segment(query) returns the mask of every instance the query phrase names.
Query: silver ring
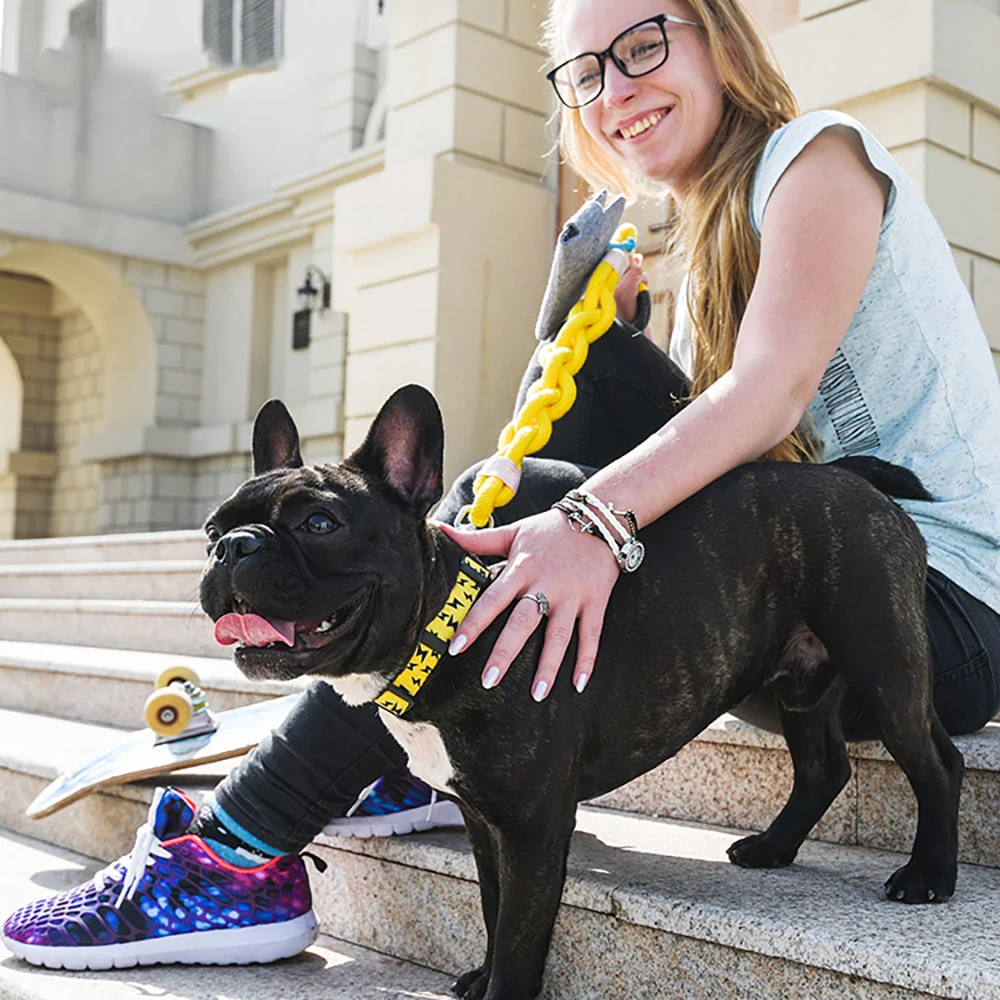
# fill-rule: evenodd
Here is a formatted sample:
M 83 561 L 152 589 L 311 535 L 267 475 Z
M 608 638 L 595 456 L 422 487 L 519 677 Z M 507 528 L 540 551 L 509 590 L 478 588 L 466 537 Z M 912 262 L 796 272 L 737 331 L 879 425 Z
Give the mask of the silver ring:
M 524 594 L 518 599 L 530 599 L 536 603 L 539 611 L 542 616 L 548 616 L 550 609 L 550 604 L 543 592 L 539 591 L 533 594 L 529 593 Z

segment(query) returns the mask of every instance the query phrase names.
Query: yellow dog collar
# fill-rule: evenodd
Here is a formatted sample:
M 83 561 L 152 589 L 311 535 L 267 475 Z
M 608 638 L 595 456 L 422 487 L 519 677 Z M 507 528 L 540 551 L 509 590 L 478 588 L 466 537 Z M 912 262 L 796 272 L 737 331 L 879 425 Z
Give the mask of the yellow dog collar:
M 454 634 L 479 596 L 492 580 L 489 569 L 467 554 L 463 559 L 456 581 L 443 608 L 427 626 L 415 651 L 404 668 L 387 686 L 375 700 L 376 705 L 396 716 L 403 716 L 412 705 L 417 695 L 445 653 Z

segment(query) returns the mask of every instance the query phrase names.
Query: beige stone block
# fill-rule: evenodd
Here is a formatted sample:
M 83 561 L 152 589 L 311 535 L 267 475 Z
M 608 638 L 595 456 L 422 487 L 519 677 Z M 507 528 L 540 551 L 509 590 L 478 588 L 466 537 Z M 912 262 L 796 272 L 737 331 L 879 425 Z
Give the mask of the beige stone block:
M 457 81 L 460 86 L 486 94 L 505 102 L 545 115 L 549 114 L 551 107 L 551 88 L 541 71 L 543 60 L 541 54 L 465 26 L 459 26 L 457 41 Z
M 553 143 L 546 134 L 546 117 L 507 106 L 504 110 L 504 138 L 503 161 L 509 165 L 539 177 L 546 171 L 546 156 L 553 147 Z
M 1000 173 L 969 160 L 960 158 L 935 146 L 928 146 L 926 150 L 926 183 L 924 194 L 950 243 L 981 255 L 1000 259 Z
M 456 80 L 458 25 L 452 21 L 426 33 L 393 50 L 390 70 L 387 82 L 387 106 L 393 109 L 454 85 Z M 387 138 L 391 146 L 391 134 L 387 133 Z
M 413 343 L 348 355 L 346 373 L 345 418 L 373 416 L 392 392 L 403 385 L 415 382 L 433 389 L 435 373 L 436 345 L 432 340 Z
M 312 369 L 309 374 L 309 393 L 311 398 L 326 397 L 342 397 L 344 390 L 344 365 L 335 365 L 327 367 Z
M 389 110 L 387 117 L 387 135 L 392 146 L 403 158 L 432 157 L 449 151 L 455 147 L 455 92 L 453 88 L 447 88 L 402 107 Z
M 203 328 L 201 323 L 187 319 L 170 318 L 167 322 L 166 329 L 166 337 L 169 342 L 190 346 L 200 345 L 202 338 Z
M 487 159 L 500 161 L 501 157 L 501 146 L 503 106 L 498 102 L 464 90 L 455 90 L 454 95 L 454 148 L 462 152 Z
M 506 34 L 511 38 L 521 44 L 540 50 L 541 25 L 547 13 L 547 5 L 541 0 L 508 0 Z
M 963 156 L 968 156 L 971 148 L 970 140 L 972 107 L 968 99 L 933 86 L 925 87 L 926 105 L 926 134 L 928 139 Z
M 203 296 L 186 295 L 185 300 L 185 317 L 201 321 L 204 319 L 205 309 L 205 301 Z
M 980 107 L 975 106 L 972 113 L 972 157 L 977 161 L 1000 171 L 1000 117 Z
M 157 346 L 157 356 L 159 364 L 164 367 L 178 369 L 183 367 L 183 348 L 177 345 L 166 343 L 159 343 Z
M 996 351 L 1000 351 L 1000 264 L 978 257 L 972 261 L 974 300 L 978 314 L 992 348 Z
M 891 154 L 918 190 L 926 196 L 926 143 L 916 143 L 906 147 L 894 149 Z
M 149 261 L 137 259 L 126 259 L 124 269 L 124 275 L 127 280 L 134 285 L 152 288 L 162 288 L 166 285 L 167 270 L 165 265 Z
M 204 291 L 205 282 L 203 276 L 198 272 L 191 269 L 170 266 L 168 276 L 168 285 L 171 290 L 201 295 Z
M 458 15 L 459 0 L 421 0 L 421 3 L 401 3 L 395 7 L 388 21 L 390 45 L 395 48 L 404 46 L 411 41 L 441 28 L 455 21 Z M 495 1 L 495 6 L 503 6 Z
M 867 0 L 837 10 L 835 15 L 813 18 L 773 35 L 772 41 L 780 63 L 803 108 L 838 106 L 847 101 L 931 76 L 933 39 L 932 0 Z
M 799 11 L 802 18 L 806 19 L 821 16 L 862 1 L 863 0 L 799 0 Z
M 403 235 L 389 243 L 368 247 L 351 254 L 349 267 L 346 262 L 336 271 L 334 284 L 335 300 L 339 288 L 344 289 L 346 298 L 349 276 L 357 288 L 427 271 L 437 266 L 440 253 L 440 232 L 437 226 L 426 226 L 412 233 Z
M 433 338 L 437 328 L 437 299 L 440 277 L 436 270 L 422 274 L 360 289 L 356 293 L 356 306 L 350 327 L 348 348 L 351 353 Z
M 151 289 L 143 292 L 143 301 L 149 312 L 168 317 L 183 317 L 185 313 L 185 296 L 177 292 L 155 289 Z
M 200 375 L 184 371 L 163 370 L 161 374 L 161 386 L 163 391 L 175 395 L 193 398 L 200 395 Z

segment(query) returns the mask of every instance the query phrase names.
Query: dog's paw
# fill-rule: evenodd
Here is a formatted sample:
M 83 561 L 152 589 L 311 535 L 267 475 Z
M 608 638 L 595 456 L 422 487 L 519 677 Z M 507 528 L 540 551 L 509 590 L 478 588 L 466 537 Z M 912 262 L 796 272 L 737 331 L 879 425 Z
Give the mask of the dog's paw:
M 737 841 L 728 848 L 727 853 L 731 862 L 739 866 L 749 868 L 772 868 L 783 867 L 791 864 L 797 854 L 796 850 L 779 849 L 772 842 L 768 842 L 766 833 L 753 835 Z
M 886 898 L 892 901 L 914 904 L 920 904 L 944 902 L 951 898 L 954 892 L 956 879 L 955 873 L 927 873 L 916 867 L 911 862 L 894 873 L 885 883 Z
M 489 980 L 488 974 L 482 966 L 464 974 L 453 984 L 452 991 L 456 996 L 468 1000 L 481 1000 L 485 995 Z

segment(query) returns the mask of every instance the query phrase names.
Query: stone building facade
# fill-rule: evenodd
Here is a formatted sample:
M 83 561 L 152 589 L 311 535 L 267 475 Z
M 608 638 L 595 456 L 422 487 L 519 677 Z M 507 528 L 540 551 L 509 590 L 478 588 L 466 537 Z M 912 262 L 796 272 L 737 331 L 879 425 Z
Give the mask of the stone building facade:
M 247 475 L 252 415 L 267 397 L 282 396 L 297 416 L 307 460 L 337 460 L 357 444 L 382 400 L 401 383 L 416 380 L 435 390 L 445 412 L 449 475 L 491 450 L 533 341 L 531 333 L 558 224 L 585 194 L 551 155 L 553 104 L 538 43 L 544 0 L 44 0 L 5 0 L 0 83 L 0 436 L 0 539 L 192 527 Z M 769 35 L 803 108 L 840 107 L 872 127 L 923 191 L 948 236 L 994 348 L 1000 353 L 1000 78 L 993 67 L 1000 44 L 1000 0 L 747 0 Z M 666 342 L 677 276 L 657 257 L 659 205 L 631 208 L 655 274 L 658 336 Z M 293 345 L 293 317 L 307 272 L 317 290 L 308 345 Z M 323 277 L 331 281 L 330 308 L 321 308 Z

